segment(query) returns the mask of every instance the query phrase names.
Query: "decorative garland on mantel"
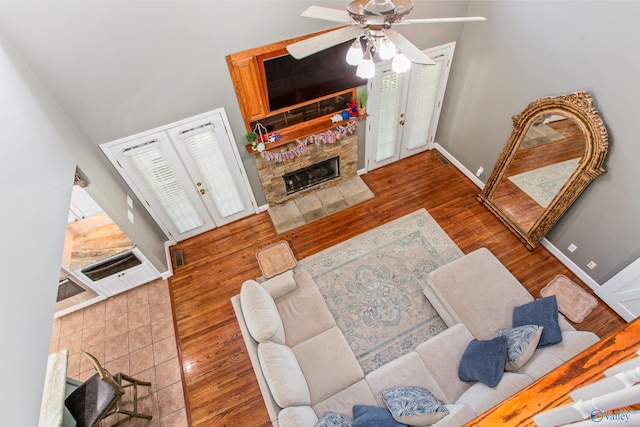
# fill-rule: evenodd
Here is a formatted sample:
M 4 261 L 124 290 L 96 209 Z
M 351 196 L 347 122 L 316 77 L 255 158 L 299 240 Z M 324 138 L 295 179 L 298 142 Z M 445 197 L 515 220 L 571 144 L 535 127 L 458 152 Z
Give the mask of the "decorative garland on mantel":
M 262 153 L 266 161 L 283 162 L 297 158 L 306 150 L 306 146 L 311 143 L 318 145 L 322 143 L 327 144 L 332 144 L 345 137 L 354 133 L 358 126 L 358 120 L 353 120 L 343 125 L 339 125 L 329 130 L 309 135 L 299 141 L 297 146 L 287 150 L 282 149 L 278 152 L 272 152 L 265 149 Z

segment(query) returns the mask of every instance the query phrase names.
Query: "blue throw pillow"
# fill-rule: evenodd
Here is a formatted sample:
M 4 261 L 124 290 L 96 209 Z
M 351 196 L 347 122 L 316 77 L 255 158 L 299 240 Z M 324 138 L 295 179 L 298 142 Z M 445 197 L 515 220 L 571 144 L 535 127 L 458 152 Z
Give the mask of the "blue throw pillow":
M 314 427 L 352 427 L 353 423 L 353 420 L 345 415 L 336 412 L 330 411 L 326 411 L 322 416 L 315 424 Z
M 448 410 L 441 401 L 434 397 L 430 391 L 422 387 L 416 386 L 408 386 L 387 389 L 382 392 L 381 396 L 396 421 L 410 425 L 431 425 L 443 418 L 448 414 Z
M 490 387 L 496 387 L 503 376 L 508 353 L 507 339 L 501 335 L 490 340 L 479 340 L 475 339 L 470 342 L 465 351 L 460 362 L 458 373 L 459 379 L 466 382 L 473 381 L 478 381 L 483 383 Z
M 513 327 L 517 327 L 527 325 L 538 325 L 544 328 L 541 335 L 538 347 L 556 344 L 562 341 L 562 333 L 558 321 L 558 310 L 556 297 L 553 295 L 548 297 L 542 298 L 520 306 L 515 308 L 513 314 Z
M 364 405 L 354 405 L 353 410 L 354 416 L 353 427 L 406 427 L 406 424 L 401 424 L 394 420 L 390 411 L 387 409 L 374 406 Z

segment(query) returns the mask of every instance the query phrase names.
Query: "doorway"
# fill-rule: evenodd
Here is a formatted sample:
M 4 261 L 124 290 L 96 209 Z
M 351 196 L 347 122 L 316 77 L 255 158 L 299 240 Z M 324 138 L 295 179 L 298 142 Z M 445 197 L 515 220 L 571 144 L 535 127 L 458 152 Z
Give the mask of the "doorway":
M 219 109 L 133 136 L 102 144 L 101 148 L 129 186 L 143 203 L 147 210 L 168 237 L 177 242 L 256 213 L 256 205 L 237 146 L 232 134 L 224 109 Z
M 412 64 L 411 70 L 405 73 L 397 73 L 392 70 L 390 61 L 382 62 L 376 66 L 376 76 L 368 83 L 370 95 L 367 110 L 371 116 L 376 117 L 376 123 L 367 125 L 366 146 L 367 170 L 372 170 L 389 164 L 406 157 L 417 154 L 433 147 L 436 131 L 454 51 L 455 42 L 443 45 L 423 51 L 435 62 L 435 65 L 424 65 Z
M 105 259 L 135 247 L 125 234 L 94 200 L 83 187 L 84 183 L 79 181 L 82 185 L 74 184 L 71 199 L 63 249 L 55 316 L 59 317 L 97 302 L 105 298 L 102 292 L 85 279 L 81 273 L 82 268 L 93 263 L 98 260 Z

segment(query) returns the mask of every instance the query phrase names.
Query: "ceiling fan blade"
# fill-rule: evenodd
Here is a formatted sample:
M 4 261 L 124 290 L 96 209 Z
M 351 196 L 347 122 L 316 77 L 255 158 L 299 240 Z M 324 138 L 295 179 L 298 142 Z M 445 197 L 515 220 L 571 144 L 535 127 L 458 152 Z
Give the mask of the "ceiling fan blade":
M 413 24 L 436 23 L 448 23 L 465 22 L 484 21 L 487 19 L 484 17 L 456 17 L 452 18 L 436 18 L 414 19 L 410 19 L 402 20 L 396 24 Z
M 342 23 L 351 23 L 352 19 L 346 10 L 342 10 L 318 6 L 311 6 L 302 12 L 301 16 L 325 20 Z
M 426 65 L 432 65 L 436 63 L 433 60 L 402 35 L 394 30 L 387 29 L 382 31 L 387 37 L 411 62 Z
M 287 51 L 296 59 L 301 59 L 331 47 L 355 38 L 362 34 L 363 30 L 354 25 L 341 28 L 307 39 L 286 46 Z

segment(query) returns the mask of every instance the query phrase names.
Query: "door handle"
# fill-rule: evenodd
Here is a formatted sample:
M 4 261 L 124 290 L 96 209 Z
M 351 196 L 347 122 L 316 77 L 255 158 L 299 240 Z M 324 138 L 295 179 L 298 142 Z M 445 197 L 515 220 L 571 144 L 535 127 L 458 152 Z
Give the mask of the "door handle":
M 205 189 L 201 189 L 199 190 L 202 195 L 203 195 L 207 192 L 206 191 Z
M 201 182 L 197 182 L 196 184 L 198 187 L 202 186 L 202 183 Z
M 404 125 L 405 121 L 403 120 L 402 119 L 399 123 L 400 125 Z

